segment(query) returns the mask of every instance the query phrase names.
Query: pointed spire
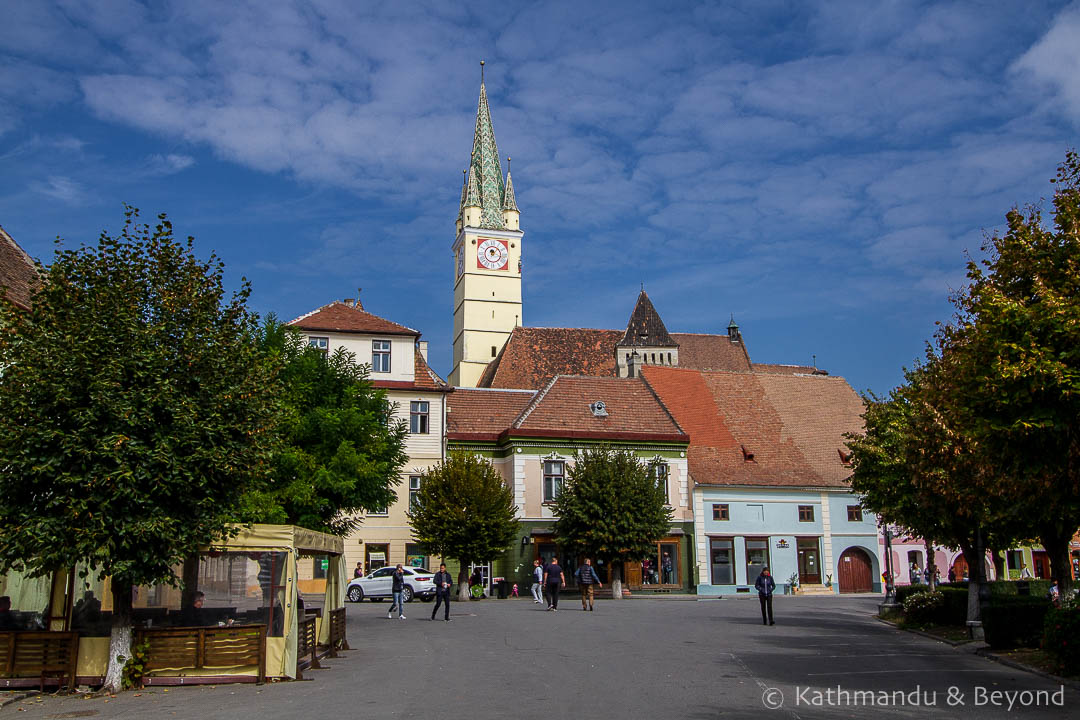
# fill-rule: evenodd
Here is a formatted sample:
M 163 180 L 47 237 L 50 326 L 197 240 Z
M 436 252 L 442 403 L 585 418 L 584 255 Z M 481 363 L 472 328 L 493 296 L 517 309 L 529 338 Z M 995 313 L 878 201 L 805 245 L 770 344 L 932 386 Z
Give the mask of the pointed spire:
M 468 174 L 468 182 L 463 207 L 482 207 L 480 197 L 480 193 L 474 171 L 474 168 L 470 168 Z
M 481 209 L 480 227 L 490 229 L 503 229 L 505 225 L 501 214 L 504 198 L 504 185 L 499 156 L 494 134 L 483 75 L 483 61 L 481 61 L 482 77 L 470 164 L 470 183 L 469 196 L 472 192 L 471 185 L 475 180 L 478 193 L 478 205 Z
M 463 168 L 463 182 L 459 207 L 459 212 L 458 219 L 461 220 L 463 219 L 468 183 L 468 170 Z
M 510 165 L 511 159 L 508 155 L 508 171 L 506 176 L 506 180 L 504 192 L 504 197 L 502 205 L 502 210 L 507 211 L 519 211 L 516 202 L 510 170 Z
M 640 293 L 624 334 L 618 345 L 627 346 L 674 347 L 678 345 L 668 333 L 664 324 L 643 288 Z

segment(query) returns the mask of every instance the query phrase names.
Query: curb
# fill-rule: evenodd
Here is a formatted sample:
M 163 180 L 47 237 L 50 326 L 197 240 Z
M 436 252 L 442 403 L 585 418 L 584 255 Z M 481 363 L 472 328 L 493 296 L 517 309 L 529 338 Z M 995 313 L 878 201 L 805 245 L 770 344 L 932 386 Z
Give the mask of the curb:
M 974 654 L 1006 666 L 1040 676 L 1070 687 L 1076 690 L 1080 690 L 1080 681 L 1072 680 L 1055 675 L 1029 665 L 1007 658 L 994 654 L 989 646 L 985 646 L 975 649 Z
M 10 704 L 21 701 L 28 698 L 36 696 L 41 694 L 39 690 L 29 690 L 31 691 L 17 692 L 10 695 L 4 694 L 0 696 L 0 709 Z
M 975 641 L 972 640 L 956 641 L 947 639 L 924 631 L 908 628 L 903 628 L 895 623 L 877 616 L 873 616 L 880 622 L 890 626 L 898 630 L 916 635 L 955 647 L 963 647 Z

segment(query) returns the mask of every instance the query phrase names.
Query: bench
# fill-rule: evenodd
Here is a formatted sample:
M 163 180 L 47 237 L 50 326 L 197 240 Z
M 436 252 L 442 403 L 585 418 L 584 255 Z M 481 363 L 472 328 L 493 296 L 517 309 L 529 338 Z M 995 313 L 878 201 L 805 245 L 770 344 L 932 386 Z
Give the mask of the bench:
M 46 678 L 56 678 L 59 686 L 63 686 L 66 679 L 68 687 L 74 687 L 76 680 L 76 665 L 78 656 L 79 636 L 76 632 L 24 631 L 0 631 L 0 687 L 16 687 L 28 685 L 27 679 L 36 679 L 40 689 L 44 690 Z
M 246 666 L 258 666 L 256 682 L 263 685 L 266 675 L 266 625 L 234 625 L 225 627 L 142 628 L 137 630 L 136 644 L 149 643 L 149 650 L 145 669 L 147 673 L 164 670 L 194 670 L 230 668 Z
M 346 609 L 343 607 L 329 611 L 329 635 L 330 657 L 334 658 L 338 657 L 338 650 L 351 650 L 346 639 Z

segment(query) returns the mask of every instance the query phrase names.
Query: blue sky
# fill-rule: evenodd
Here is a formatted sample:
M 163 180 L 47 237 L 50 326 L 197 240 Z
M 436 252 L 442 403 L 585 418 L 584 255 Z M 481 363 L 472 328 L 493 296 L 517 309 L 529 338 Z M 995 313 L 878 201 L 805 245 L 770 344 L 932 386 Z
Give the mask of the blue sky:
M 964 250 L 977 252 L 985 233 L 1001 228 L 1006 210 L 1050 196 L 1049 179 L 1080 130 L 1080 2 L 927 2 L 580 3 L 130 2 L 9 2 L 0 44 L 0 222 L 32 255 L 48 260 L 56 235 L 78 244 L 121 226 L 123 202 L 140 207 L 147 219 L 165 210 L 181 234 L 195 236 L 199 253 L 221 255 L 234 285 L 245 275 L 254 285 L 253 308 L 289 319 L 361 288 L 366 309 L 422 331 L 437 372 L 450 370 L 454 223 L 474 125 L 481 57 L 487 61 L 487 84 L 500 155 L 511 157 L 525 240 L 525 323 L 545 326 L 624 327 L 642 281 L 671 331 L 722 332 L 734 312 L 755 362 L 817 363 L 861 389 L 888 390 L 950 310 L 946 295 L 963 282 Z

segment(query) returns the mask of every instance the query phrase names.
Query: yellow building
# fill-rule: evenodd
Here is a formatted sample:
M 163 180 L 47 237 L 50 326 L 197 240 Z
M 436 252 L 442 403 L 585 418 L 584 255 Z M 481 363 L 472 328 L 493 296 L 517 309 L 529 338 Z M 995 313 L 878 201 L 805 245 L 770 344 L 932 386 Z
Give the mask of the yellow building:
M 341 347 L 355 354 L 357 363 L 370 365 L 372 385 L 385 391 L 389 400 L 396 404 L 396 415 L 410 426 L 405 448 L 409 458 L 397 488 L 397 499 L 391 506 L 367 512 L 360 528 L 345 539 L 344 556 L 350 580 L 358 563 L 368 572 L 383 565 L 401 563 L 426 567 L 429 561 L 415 542 L 406 515 L 412 493 L 419 488 L 419 474 L 444 458 L 445 395 L 451 389 L 427 364 L 427 342 L 420 340 L 420 332 L 366 312 L 358 300 L 347 300 L 329 304 L 289 322 L 307 338 L 309 344 L 331 354 Z M 300 568 L 300 580 L 316 590 L 322 568 L 313 566 Z
M 482 80 L 470 164 L 464 175 L 453 251 L 455 268 L 454 303 L 453 369 L 449 377 L 451 386 L 475 387 L 487 364 L 498 354 L 514 327 L 522 324 L 522 233 L 509 167 L 504 182 L 488 104 L 485 85 Z

